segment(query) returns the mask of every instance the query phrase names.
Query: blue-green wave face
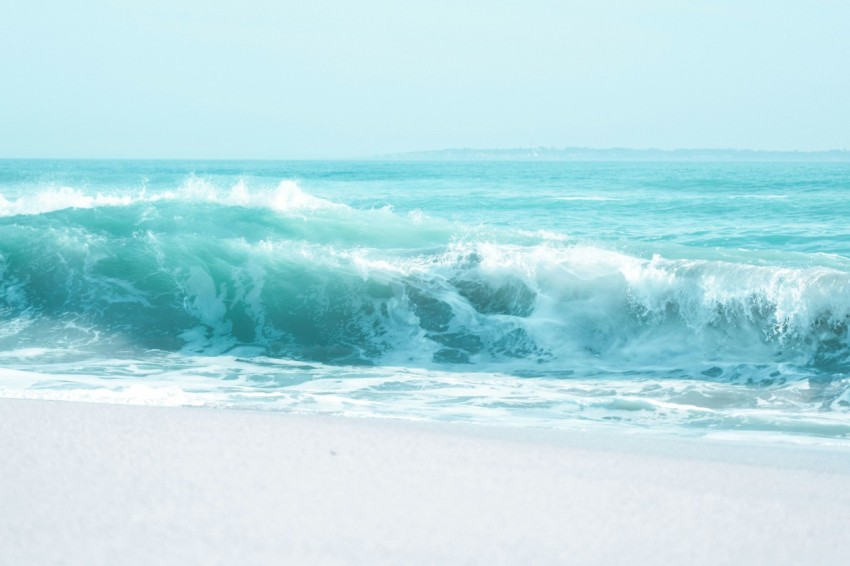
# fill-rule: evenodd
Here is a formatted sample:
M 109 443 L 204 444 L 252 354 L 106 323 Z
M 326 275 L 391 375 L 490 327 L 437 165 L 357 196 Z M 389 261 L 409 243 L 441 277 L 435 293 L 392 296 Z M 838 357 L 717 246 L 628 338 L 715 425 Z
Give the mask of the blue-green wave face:
M 123 391 L 134 386 L 176 389 L 236 406 L 255 394 L 287 409 L 308 410 L 303 397 L 375 413 L 434 418 L 503 419 L 547 424 L 583 420 L 714 428 L 750 428 L 838 436 L 849 433 L 850 315 L 850 266 L 846 228 L 848 167 L 842 164 L 791 166 L 740 164 L 407 164 L 282 164 L 222 165 L 202 175 L 179 163 L 66 163 L 53 172 L 45 163 L 4 162 L 0 204 L 0 361 L 18 380 L 12 391 Z

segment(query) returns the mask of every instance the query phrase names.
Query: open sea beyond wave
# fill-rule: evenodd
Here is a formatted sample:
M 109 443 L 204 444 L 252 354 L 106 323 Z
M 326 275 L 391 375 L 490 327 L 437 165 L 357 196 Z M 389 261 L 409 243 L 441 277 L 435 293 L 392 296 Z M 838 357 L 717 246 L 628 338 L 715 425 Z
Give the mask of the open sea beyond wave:
M 846 442 L 850 430 L 850 162 L 303 162 L 27 161 L 0 160 L 0 396 L 225 407 L 570 428 L 600 426 L 682 433 L 740 434 L 816 442 Z

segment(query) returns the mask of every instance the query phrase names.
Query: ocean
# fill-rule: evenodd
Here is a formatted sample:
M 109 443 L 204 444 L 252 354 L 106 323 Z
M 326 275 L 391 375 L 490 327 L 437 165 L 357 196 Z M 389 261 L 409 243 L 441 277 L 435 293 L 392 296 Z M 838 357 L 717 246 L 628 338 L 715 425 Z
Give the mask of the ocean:
M 850 431 L 850 163 L 790 161 L 147 161 L 1 160 L 0 165 L 0 397 L 194 406 L 574 429 L 595 429 L 827 443 L 844 442 Z

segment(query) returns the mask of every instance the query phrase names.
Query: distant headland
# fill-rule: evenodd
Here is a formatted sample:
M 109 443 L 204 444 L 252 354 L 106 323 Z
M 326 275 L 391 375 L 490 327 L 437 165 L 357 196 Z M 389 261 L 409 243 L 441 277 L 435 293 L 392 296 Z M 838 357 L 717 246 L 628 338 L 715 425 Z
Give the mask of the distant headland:
M 724 149 L 678 149 L 672 150 L 652 149 L 570 147 L 566 148 L 542 147 L 528 147 L 526 148 L 490 149 L 458 148 L 398 153 L 375 156 L 374 159 L 386 160 L 411 161 L 787 161 L 850 162 L 850 150 L 807 151 L 783 151 Z

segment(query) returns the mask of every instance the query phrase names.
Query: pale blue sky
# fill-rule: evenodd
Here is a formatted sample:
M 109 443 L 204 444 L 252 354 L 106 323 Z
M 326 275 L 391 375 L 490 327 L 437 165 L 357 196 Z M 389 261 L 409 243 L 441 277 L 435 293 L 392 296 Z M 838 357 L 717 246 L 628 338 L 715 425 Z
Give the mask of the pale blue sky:
M 546 0 L 449 2 L 205 0 L 92 0 L 66 1 L 4 0 L 0 12 L 0 157 L 85 157 L 300 158 L 369 156 L 382 153 L 455 147 L 569 146 L 659 148 L 704 147 L 813 150 L 850 148 L 850 4 L 847 0 L 774 1 Z

